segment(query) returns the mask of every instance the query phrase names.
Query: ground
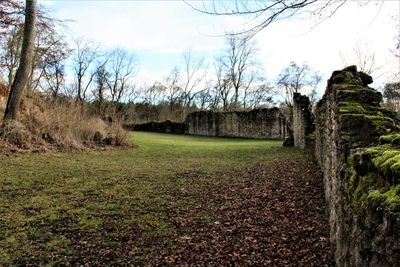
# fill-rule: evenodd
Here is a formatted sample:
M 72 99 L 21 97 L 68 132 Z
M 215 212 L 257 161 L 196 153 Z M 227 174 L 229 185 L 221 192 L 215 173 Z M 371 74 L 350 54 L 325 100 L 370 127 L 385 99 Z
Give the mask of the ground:
M 328 237 L 329 229 L 324 210 L 322 179 L 315 171 L 315 164 L 303 153 L 297 150 L 282 147 L 281 142 L 274 141 L 182 136 L 139 132 L 131 135 L 138 146 L 134 148 L 97 152 L 59 153 L 18 156 L 0 159 L 0 265 L 74 265 L 101 266 L 107 265 L 132 266 L 201 266 L 205 265 L 270 266 L 329 266 L 332 262 Z

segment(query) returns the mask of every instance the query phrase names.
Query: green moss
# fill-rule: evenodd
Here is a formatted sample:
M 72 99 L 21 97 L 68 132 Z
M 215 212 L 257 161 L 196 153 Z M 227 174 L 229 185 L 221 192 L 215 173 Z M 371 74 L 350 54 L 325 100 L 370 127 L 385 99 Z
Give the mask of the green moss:
M 352 202 L 354 209 L 358 214 L 362 214 L 368 206 L 374 206 L 384 202 L 386 203 L 390 210 L 399 210 L 400 198 L 399 194 L 400 190 L 400 150 L 389 144 L 386 144 L 364 149 L 362 152 L 358 152 L 352 156 L 353 161 L 352 165 L 351 172 L 347 174 L 348 181 L 346 190 Z M 380 138 L 389 142 L 394 139 L 393 134 Z M 358 174 L 356 170 L 361 170 Z
M 376 114 L 377 116 L 382 117 L 387 117 L 380 111 L 379 110 Z
M 400 151 L 398 150 L 388 150 L 383 152 L 382 156 L 379 156 L 373 159 L 374 164 L 375 164 L 382 173 L 389 178 L 393 178 L 398 177 L 400 176 L 399 168 L 400 164 Z
M 373 122 L 373 123 L 377 128 L 378 129 L 384 128 L 388 129 L 392 128 L 395 124 L 395 123 L 393 119 L 383 115 L 382 113 L 378 112 L 377 115 L 366 115 L 367 118 Z
M 372 160 L 374 164 L 378 167 L 380 167 L 384 166 L 388 164 L 388 162 L 392 162 L 394 160 L 399 156 L 400 156 L 400 151 L 398 150 L 391 150 L 387 149 L 389 150 L 381 150 L 380 156 L 377 156 Z
M 353 101 L 346 101 L 339 103 L 339 113 L 342 124 L 350 128 L 356 128 L 361 126 L 361 125 L 365 126 L 370 127 L 372 132 L 374 130 L 373 127 L 378 135 L 387 135 L 396 129 L 395 122 L 392 118 L 386 115 L 382 108 L 378 106 L 373 105 L 362 102 L 363 99 Z M 388 143 L 392 143 L 393 139 L 389 136 L 381 137 L 380 144 Z M 396 141 L 400 144 L 400 138 Z M 352 90 L 353 92 L 358 91 L 356 90 Z M 347 78 L 348 74 L 345 75 Z
M 365 149 L 365 153 L 369 154 L 369 157 L 376 169 L 376 171 L 387 178 L 389 182 L 395 182 L 399 180 L 400 176 L 400 149 L 396 147 L 389 144 L 381 145 Z M 388 135 L 386 136 L 381 136 L 380 142 L 384 142 L 389 141 L 393 139 L 393 135 Z M 385 139 L 387 141 L 381 141 Z
M 344 114 L 340 114 L 340 120 L 343 121 L 364 121 L 368 120 L 367 116 L 363 114 L 356 114 L 350 113 L 346 113 Z
M 398 134 L 391 134 L 387 135 L 384 135 L 380 136 L 379 141 L 380 144 L 391 144 L 391 143 L 393 140 L 397 135 Z
M 374 173 L 370 173 L 365 176 L 359 176 L 357 175 L 352 177 L 352 190 L 350 190 L 352 202 L 355 209 L 357 213 L 361 214 L 366 208 L 369 203 L 369 192 L 373 192 L 379 188 L 386 188 L 387 184 L 383 179 Z
M 367 123 L 374 126 L 375 127 L 377 132 L 381 135 L 388 134 L 395 128 L 395 124 L 394 120 L 386 116 L 374 115 L 358 114 L 350 113 L 341 113 L 339 119 L 340 117 L 340 121 L 344 124 L 349 123 L 354 126 L 355 125 L 363 123 Z
M 366 148 L 364 149 L 364 153 L 366 153 L 370 155 L 371 157 L 372 158 L 383 154 L 382 146 L 374 146 L 376 147 L 372 147 Z
M 63 235 L 56 235 L 58 236 L 54 236 L 46 245 L 46 249 L 50 250 L 51 251 L 60 251 L 61 247 L 63 250 L 66 249 L 71 243 L 71 241 Z
M 311 141 L 314 141 L 316 137 L 315 134 L 315 132 L 308 134 L 306 138 Z
M 350 113 L 355 114 L 353 113 L 360 114 L 364 114 L 368 113 L 369 110 L 370 112 L 370 107 L 362 104 L 358 102 L 347 101 L 342 103 L 339 106 L 339 112 L 342 114 L 346 113 Z
M 400 133 L 396 133 L 394 134 L 384 135 L 380 137 L 379 142 L 381 144 L 391 144 L 395 146 L 399 146 L 400 144 Z
M 378 204 L 384 202 L 386 203 L 391 210 L 396 211 L 400 211 L 400 185 L 396 185 L 389 188 L 388 190 L 384 191 L 379 190 L 372 193 L 368 195 L 368 200 L 374 203 L 374 204 Z
M 353 192 L 354 192 L 356 187 L 357 187 L 358 181 L 359 176 L 358 176 L 356 171 L 354 169 L 350 169 L 352 170 L 347 174 L 347 177 L 349 177 L 346 189 L 347 194 L 351 196 Z
M 354 85 L 358 85 L 362 86 L 363 85 L 361 80 L 358 76 L 354 76 L 351 72 L 345 71 L 341 71 L 340 73 L 336 74 L 333 78 L 332 83 L 339 84 Z

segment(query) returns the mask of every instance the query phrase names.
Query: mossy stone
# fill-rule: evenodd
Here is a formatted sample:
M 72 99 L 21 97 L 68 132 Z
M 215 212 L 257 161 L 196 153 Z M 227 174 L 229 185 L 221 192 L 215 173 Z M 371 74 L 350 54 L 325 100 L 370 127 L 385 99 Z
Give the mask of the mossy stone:
M 364 104 L 372 105 L 376 107 L 377 108 L 379 108 L 379 104 L 382 100 L 382 94 L 378 91 L 363 87 L 351 87 L 353 88 L 346 87 L 346 89 L 341 89 L 337 90 L 337 101 L 340 102 L 345 102 L 349 101 L 354 102 L 358 102 Z
M 380 191 L 380 190 L 374 192 L 369 195 L 368 198 L 369 201 L 376 205 L 383 202 L 384 203 L 388 206 L 390 210 L 398 212 L 400 211 L 400 185 L 396 185 L 389 188 L 390 189 Z

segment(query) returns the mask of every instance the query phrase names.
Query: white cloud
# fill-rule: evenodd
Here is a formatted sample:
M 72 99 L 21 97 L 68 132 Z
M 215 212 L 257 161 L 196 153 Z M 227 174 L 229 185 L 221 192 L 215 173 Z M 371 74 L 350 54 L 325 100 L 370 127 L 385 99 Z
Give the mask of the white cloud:
M 395 14 L 397 4 L 393 2 L 385 2 L 379 15 L 377 6 L 373 4 L 361 7 L 356 2 L 350 2 L 330 18 L 310 31 L 309 30 L 313 25 L 311 21 L 306 21 L 294 20 L 277 22 L 256 37 L 262 48 L 262 59 L 265 63 L 268 72 L 274 77 L 291 61 L 295 61 L 299 63 L 305 62 L 323 73 L 327 79 L 333 70 L 343 68 L 345 63 L 351 64 L 355 64 L 354 47 L 357 43 L 366 44 L 370 47 L 371 52 L 375 52 L 378 66 L 382 65 L 384 68 L 379 73 L 399 71 L 399 62 L 394 62 L 387 64 L 395 58 L 390 54 L 389 49 L 394 47 L 395 26 L 396 22 L 392 19 L 391 15 Z M 384 75 L 374 84 L 378 84 L 388 78 Z
M 224 24 L 237 24 L 240 19 L 234 18 L 229 18 L 205 17 L 196 12 L 182 2 L 168 1 L 170 2 L 155 2 L 151 1 L 147 2 L 125 1 L 116 3 L 111 1 L 85 1 L 77 7 L 76 0 L 72 2 L 64 2 L 58 12 L 58 16 L 74 20 L 69 25 L 73 35 L 80 36 L 100 42 L 104 45 L 110 47 L 120 46 L 135 50 L 149 50 L 161 53 L 180 53 L 189 48 L 195 51 L 202 52 L 214 51 L 223 45 L 223 41 L 208 35 L 222 34 L 214 29 Z
M 223 38 L 211 37 L 223 33 L 223 29 L 240 29 L 241 25 L 245 22 L 243 18 L 233 17 L 215 17 L 201 14 L 195 11 L 180 1 L 81 1 L 45 1 L 55 12 L 56 16 L 62 19 L 71 19 L 75 21 L 70 24 L 70 34 L 74 36 L 82 36 L 102 44 L 107 47 L 120 47 L 125 48 L 136 53 L 140 59 L 141 65 L 140 74 L 142 78 L 157 80 L 169 73 L 173 66 L 179 63 L 181 53 L 189 49 L 196 53 L 211 58 L 223 48 L 224 44 Z M 293 19 L 274 23 L 256 36 L 260 50 L 260 59 L 264 63 L 267 76 L 272 80 L 291 60 L 300 63 L 305 62 L 328 77 L 333 70 L 343 67 L 341 55 L 349 62 L 353 60 L 352 49 L 357 42 L 367 43 L 376 54 L 377 62 L 387 68 L 382 72 L 392 72 L 400 68 L 399 63 L 394 60 L 390 53 L 389 49 L 394 47 L 393 37 L 396 33 L 395 28 L 396 22 L 389 16 L 398 13 L 399 5 L 396 1 L 390 2 L 385 2 L 379 15 L 377 5 L 373 2 L 364 7 L 360 8 L 356 2 L 350 2 L 343 7 L 333 16 L 314 29 L 309 31 L 313 25 L 311 20 L 305 20 Z M 385 75 L 379 79 L 386 79 Z

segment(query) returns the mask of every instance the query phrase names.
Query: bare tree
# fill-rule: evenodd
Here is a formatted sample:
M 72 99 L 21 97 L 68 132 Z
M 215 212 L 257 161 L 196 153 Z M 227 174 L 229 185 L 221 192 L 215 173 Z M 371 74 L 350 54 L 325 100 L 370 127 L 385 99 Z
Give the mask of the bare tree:
M 71 52 L 67 43 L 65 36 L 59 34 L 53 21 L 47 20 L 42 22 L 38 23 L 35 47 L 34 48 L 32 66 L 29 81 L 30 87 L 28 91 L 28 94 L 36 90 L 41 85 L 43 85 L 42 80 L 46 79 L 50 77 L 55 77 L 52 72 L 57 72 L 58 77 L 56 80 L 60 81 L 61 73 L 65 61 L 69 56 Z
M 356 64 L 359 70 L 367 74 L 371 75 L 380 69 L 381 69 L 381 66 L 377 66 L 377 64 L 375 56 L 375 51 L 371 50 L 367 43 L 362 43 L 364 42 L 357 41 L 353 46 L 353 50 L 351 55 L 347 58 L 341 52 L 340 54 L 341 60 L 343 64 L 343 66 L 348 66 L 354 64 Z
M 160 101 L 160 97 L 165 88 L 161 83 L 155 82 L 154 84 L 150 86 L 146 86 L 143 88 L 142 89 L 143 103 L 147 103 L 151 105 L 157 105 Z
M 64 61 L 66 56 L 64 53 L 56 55 L 53 59 L 47 59 L 43 68 L 43 85 L 41 86 L 42 90 L 51 92 L 53 98 L 57 98 L 65 85 L 65 65 Z
M 86 98 L 88 90 L 95 76 L 96 72 L 91 69 L 93 66 L 97 57 L 98 57 L 97 48 L 94 47 L 87 42 L 82 40 L 76 40 L 75 43 L 76 48 L 75 53 L 73 57 L 73 67 L 75 75 L 75 87 L 77 96 L 76 97 L 77 101 L 83 102 Z
M 171 72 L 165 80 L 165 86 L 164 90 L 163 90 L 169 106 L 169 111 L 171 118 L 175 112 L 175 110 L 174 110 L 177 106 L 177 104 L 181 102 L 182 89 L 181 80 L 181 74 L 178 68 L 179 67 L 174 67 Z
M 116 49 L 112 51 L 111 50 L 108 71 L 110 78 L 105 81 L 107 81 L 107 85 L 110 91 L 111 99 L 111 103 L 119 103 L 129 90 L 133 87 L 132 80 L 135 74 L 136 69 L 137 65 L 137 61 L 135 57 L 131 55 L 126 51 L 121 49 Z
M 229 104 L 229 97 L 231 94 L 232 90 L 231 81 L 230 77 L 226 74 L 224 72 L 224 64 L 222 59 L 221 58 L 217 58 L 214 63 L 214 67 L 216 79 L 215 85 L 214 87 L 220 97 L 219 98 L 222 102 L 222 107 L 225 112 L 228 108 Z
M 256 93 L 260 91 L 255 88 L 262 88 L 267 89 L 267 85 L 266 87 L 265 84 L 259 84 L 264 81 L 264 78 L 260 72 L 261 70 L 260 66 L 253 64 L 248 68 L 247 73 L 248 71 L 247 76 L 243 83 L 243 94 L 242 101 L 243 109 L 249 108 L 248 107 L 248 102 L 250 94 L 254 96 L 255 94 L 261 97 L 263 94 Z M 252 106 L 251 103 L 249 106 Z
M 239 98 L 242 93 L 244 94 L 244 101 L 246 97 L 246 93 L 252 84 L 257 80 L 261 79 L 259 71 L 259 63 L 254 59 L 257 52 L 255 45 L 247 36 L 239 36 L 231 34 L 226 35 L 227 48 L 223 52 L 220 59 L 223 65 L 223 71 L 227 77 L 228 77 L 234 93 L 232 106 L 236 109 L 240 107 Z
M 314 105 L 317 101 L 317 88 L 320 83 L 321 83 L 322 79 L 322 77 L 320 73 L 316 71 L 313 71 L 309 79 L 309 84 L 311 88 L 310 94 L 309 92 L 308 96 L 312 105 Z
M 295 62 L 291 62 L 288 67 L 284 68 L 280 74 L 279 74 L 277 83 L 278 87 L 283 88 L 284 101 L 287 106 L 292 106 L 293 93 L 297 93 L 301 91 L 305 86 L 311 87 L 311 89 L 315 88 L 321 80 L 321 79 L 318 73 L 314 71 L 306 64 L 299 65 Z
M 20 1 L 10 0 L 1 0 L 0 3 L 0 39 L 9 34 L 10 29 L 11 27 L 11 31 L 16 25 L 22 24 L 23 22 L 22 16 L 24 12 L 24 8 L 21 2 Z
M 53 84 L 49 84 L 49 78 L 56 77 L 48 72 L 57 72 L 58 79 L 60 77 L 61 66 L 69 55 L 70 51 L 64 37 L 56 32 L 55 27 L 50 20 L 40 23 L 36 23 L 36 40 L 34 46 L 32 57 L 29 77 L 28 81 L 27 92 L 29 94 L 34 91 L 39 87 L 46 91 L 43 87 L 50 86 L 52 92 L 54 88 Z M 23 25 L 15 25 L 2 40 L 2 49 L 0 57 L 0 63 L 2 68 L 7 75 L 9 87 L 12 84 L 19 64 L 21 51 L 21 46 L 23 34 Z
M 4 38 L 2 39 L 1 48 L 0 65 L 3 70 L 5 70 L 5 75 L 7 78 L 7 83 L 10 88 L 14 80 L 15 75 L 19 65 L 22 44 L 23 34 L 23 27 L 16 25 L 11 27 L 7 34 L 4 34 Z
M 35 31 L 36 15 L 36 0 L 26 0 L 25 13 L 24 33 L 23 38 L 20 63 L 12 86 L 10 91 L 4 116 L 4 122 L 12 120 L 16 120 L 22 94 L 28 82 L 30 69 L 32 58 L 32 54 L 34 46 Z
M 212 86 L 209 91 L 210 97 L 210 102 L 207 109 L 217 111 L 215 110 L 220 110 L 221 96 L 217 88 L 213 83 Z
M 155 82 L 153 85 L 149 86 L 145 86 L 141 89 L 141 93 L 143 100 L 140 104 L 143 116 L 144 121 L 147 122 L 151 120 L 158 121 L 160 116 L 160 109 L 156 107 L 160 102 L 162 93 L 165 89 L 165 87 L 162 83 Z
M 375 55 L 375 52 L 370 50 L 367 44 L 364 44 L 364 47 L 359 41 L 353 48 L 357 64 L 359 70 L 365 73 L 370 75 L 377 70 Z
M 181 92 L 182 94 L 181 79 L 181 74 L 179 71 L 178 67 L 174 67 L 171 72 L 165 80 L 166 89 L 165 92 L 168 101 L 170 105 L 172 105 L 176 103 L 179 99 Z
M 95 98 L 97 106 L 96 108 L 98 113 L 104 115 L 104 103 L 106 98 L 107 82 L 109 78 L 109 74 L 106 68 L 106 64 L 107 64 L 109 59 L 107 57 L 101 61 L 98 61 L 97 64 L 95 72 L 95 87 L 93 91 L 93 94 Z
M 271 23 L 297 15 L 303 12 L 306 12 L 317 18 L 319 23 L 326 19 L 331 17 L 334 13 L 348 1 L 346 0 L 330 0 L 326 1 L 310 0 L 274 0 L 254 1 L 232 0 L 234 1 L 215 0 L 205 1 L 194 2 L 184 1 L 194 9 L 202 13 L 217 16 L 238 16 L 245 17 L 249 20 L 244 29 L 235 32 L 235 34 L 244 34 L 247 36 L 252 37 L 260 31 L 268 27 Z
M 32 56 L 30 72 L 26 89 L 28 95 L 40 86 L 42 89 L 48 85 L 47 78 L 55 76 L 49 75 L 48 71 L 52 69 L 57 69 L 58 77 L 60 73 L 60 66 L 53 66 L 54 64 L 59 65 L 61 64 L 57 59 L 64 61 L 69 52 L 65 37 L 60 34 L 58 30 L 63 25 L 62 21 L 50 17 L 45 9 L 39 6 L 37 9 L 37 21 L 35 25 L 36 31 L 35 43 Z M 3 31 L 0 37 L 1 46 L 0 51 L 0 64 L 8 80 L 9 87 L 12 84 L 20 61 L 21 48 L 24 26 L 22 19 L 24 12 L 20 9 L 21 3 L 15 0 L 5 0 L 0 3 L 0 7 L 2 7 L 6 10 L 1 12 L 7 12 L 6 22 L 7 26 L 0 27 Z
M 216 105 L 214 104 L 215 98 L 212 94 L 212 89 L 213 85 L 212 81 L 207 81 L 205 84 L 204 89 L 201 90 L 197 93 L 196 98 L 198 105 L 198 107 L 200 110 L 201 111 L 209 109 L 210 107 Z
M 182 85 L 182 95 L 183 105 L 185 109 L 183 113 L 183 118 L 186 117 L 186 112 L 190 107 L 198 91 L 198 88 L 202 81 L 204 81 L 206 75 L 206 71 L 204 69 L 204 58 L 199 57 L 195 57 L 190 50 L 182 54 L 183 60 L 183 70 L 181 75 Z
M 254 109 L 263 107 L 267 107 L 268 105 L 269 104 L 273 102 L 272 95 L 273 97 L 273 88 L 267 84 L 265 83 L 252 87 L 250 91 L 248 92 L 247 97 L 248 98 L 246 107 L 249 109 Z

